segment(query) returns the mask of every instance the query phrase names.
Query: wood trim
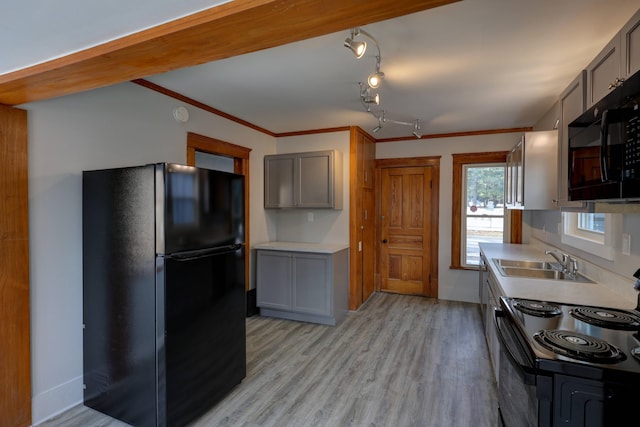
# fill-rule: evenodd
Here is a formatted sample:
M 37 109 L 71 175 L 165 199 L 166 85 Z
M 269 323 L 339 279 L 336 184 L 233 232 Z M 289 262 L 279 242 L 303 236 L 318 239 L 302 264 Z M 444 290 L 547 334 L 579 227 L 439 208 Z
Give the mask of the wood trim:
M 521 127 L 519 128 L 506 128 L 485 130 L 481 130 L 461 132 L 456 132 L 436 134 L 432 134 L 422 135 L 421 139 L 433 139 L 442 138 L 461 137 L 472 136 L 487 135 L 507 133 L 518 133 L 531 131 L 533 127 Z M 377 143 L 410 141 L 416 141 L 416 137 L 408 136 L 407 137 L 387 138 L 375 140 Z
M 430 261 L 431 280 L 429 288 L 430 290 L 430 297 L 438 299 L 438 284 L 439 278 L 438 267 L 439 251 L 437 250 L 439 243 L 439 227 L 440 175 L 440 162 L 441 156 L 430 156 L 428 157 L 406 158 L 376 159 L 376 187 L 377 191 L 381 191 L 381 169 L 399 167 L 432 167 L 432 195 L 429 203 L 431 210 L 431 235 L 430 248 L 437 248 L 432 251 L 433 255 Z M 376 230 L 380 230 L 381 225 L 380 220 L 381 211 L 380 198 L 376 198 Z M 376 252 L 378 255 L 377 259 L 380 259 L 380 239 L 376 239 Z M 379 266 L 377 261 L 376 266 L 376 276 L 380 276 Z M 379 290 L 379 284 L 375 287 Z
M 509 210 L 510 216 L 510 243 L 519 244 L 523 243 L 522 226 L 523 210 L 514 209 Z
M 471 269 L 461 264 L 461 244 L 462 234 L 461 230 L 462 206 L 462 186 L 463 178 L 462 174 L 463 166 L 467 164 L 494 163 L 502 162 L 506 164 L 506 157 L 509 151 L 501 151 L 497 152 L 487 152 L 465 153 L 452 154 L 453 162 L 452 191 L 452 217 L 451 252 L 451 258 L 450 269 Z M 512 215 L 510 233 L 519 233 L 521 237 L 521 215 L 519 220 Z
M 28 154 L 27 111 L 0 105 L 0 186 L 0 348 L 3 353 L 0 360 L 0 425 L 22 427 L 31 425 L 31 386 L 30 311 L 29 244 L 28 201 Z
M 196 100 L 144 79 L 136 79 L 131 82 L 142 86 L 180 101 L 229 120 L 276 138 L 336 132 L 350 131 L 353 126 L 347 126 L 328 128 L 276 133 L 229 114 Z M 485 135 L 532 131 L 531 127 L 517 128 L 504 129 L 484 130 L 425 135 L 421 139 L 445 138 L 452 137 Z M 415 137 L 404 137 L 381 139 L 376 139 L 362 129 L 358 127 L 358 131 L 376 143 L 386 142 L 413 141 Z
M 355 126 L 350 128 L 350 145 L 349 168 L 349 209 L 350 213 L 349 220 L 350 271 L 350 283 L 349 310 L 357 310 L 360 306 L 362 302 L 362 290 L 360 286 L 358 263 L 360 259 L 358 248 L 358 232 L 361 222 L 359 215 L 358 184 L 359 162 L 357 146 L 358 141 L 359 129 Z
M 242 125 L 274 137 L 276 136 L 276 134 L 266 129 L 215 108 L 196 100 L 144 79 L 135 79 L 131 82 L 152 90 L 206 111 Z
M 213 138 L 191 132 L 187 132 L 187 165 L 191 166 L 195 166 L 195 153 L 198 151 L 228 157 L 234 158 L 234 172 L 245 176 L 245 184 L 244 188 L 245 192 L 245 236 L 246 240 L 245 255 L 245 290 L 251 289 L 250 276 L 250 181 L 250 167 L 249 160 L 251 149 Z
M 431 156 L 427 157 L 403 158 L 376 159 L 376 168 L 395 167 L 410 167 L 415 166 L 419 167 L 434 166 L 439 166 L 440 162 L 441 156 Z
M 16 105 L 66 95 L 174 70 L 282 45 L 401 16 L 452 3 L 458 0 L 369 0 L 365 2 L 358 0 L 236 0 L 78 52 L 0 76 L 0 103 Z
M 322 134 L 326 133 L 339 132 L 350 131 L 352 128 L 352 126 L 345 126 L 341 127 L 338 127 L 319 129 L 308 130 L 279 133 L 275 134 L 276 137 L 285 137 L 305 135 L 316 134 Z

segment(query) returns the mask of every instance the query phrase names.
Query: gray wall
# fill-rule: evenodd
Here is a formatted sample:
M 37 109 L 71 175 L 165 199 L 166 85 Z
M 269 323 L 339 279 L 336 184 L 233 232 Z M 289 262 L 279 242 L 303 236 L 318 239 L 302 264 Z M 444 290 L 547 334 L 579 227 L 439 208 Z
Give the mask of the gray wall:
M 440 163 L 439 238 L 438 256 L 439 290 L 439 299 L 478 302 L 478 275 L 477 271 L 450 269 L 451 262 L 452 196 L 453 163 L 451 155 L 455 153 L 464 153 L 508 150 L 516 144 L 520 137 L 520 133 L 507 133 L 501 134 L 418 140 L 382 143 L 376 144 L 376 159 L 395 158 L 404 158 L 430 156 L 441 156 Z
M 86 170 L 159 162 L 185 163 L 186 159 L 186 132 L 191 131 L 251 148 L 250 165 L 251 208 L 250 227 L 252 243 L 267 241 L 277 234 L 275 221 L 267 217 L 262 209 L 263 155 L 275 153 L 276 143 L 274 138 L 189 106 L 190 120 L 186 123 L 177 123 L 172 116 L 172 110 L 179 102 L 129 82 L 116 86 L 21 106 L 29 113 L 29 198 L 30 244 L 33 423 L 37 423 L 80 402 L 82 398 L 82 298 L 81 171 Z

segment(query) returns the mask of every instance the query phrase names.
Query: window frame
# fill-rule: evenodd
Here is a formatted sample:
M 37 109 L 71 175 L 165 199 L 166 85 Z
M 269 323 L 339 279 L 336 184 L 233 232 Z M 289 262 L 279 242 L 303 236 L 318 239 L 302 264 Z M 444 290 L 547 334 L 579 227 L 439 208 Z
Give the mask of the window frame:
M 615 245 L 614 236 L 620 233 L 621 228 L 622 218 L 620 214 L 604 214 L 604 232 L 600 233 L 578 229 L 579 216 L 585 214 L 592 214 L 583 212 L 562 212 L 561 225 L 561 243 L 575 248 L 607 260 L 615 260 Z
M 464 166 L 469 165 L 499 163 L 506 163 L 508 151 L 498 151 L 494 152 L 466 153 L 460 153 L 452 154 L 453 162 L 452 193 L 452 223 L 451 246 L 451 260 L 450 269 L 473 270 L 478 270 L 479 267 L 463 265 L 461 262 L 462 239 L 463 235 L 462 228 L 462 207 L 464 176 L 463 177 Z M 508 222 L 507 227 L 509 243 L 522 243 L 522 210 L 507 210 L 508 214 L 504 218 Z

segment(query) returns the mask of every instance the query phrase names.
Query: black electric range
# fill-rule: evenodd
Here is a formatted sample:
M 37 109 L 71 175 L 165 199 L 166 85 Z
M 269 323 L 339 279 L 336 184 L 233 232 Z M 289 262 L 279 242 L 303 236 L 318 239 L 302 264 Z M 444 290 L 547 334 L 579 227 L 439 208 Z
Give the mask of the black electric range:
M 640 418 L 637 414 L 636 391 L 640 381 L 640 313 L 639 309 L 625 310 L 502 297 L 495 315 L 497 331 L 501 342 L 498 385 L 500 414 L 503 425 L 509 427 L 531 426 L 536 427 L 604 427 L 621 425 L 640 425 Z M 623 423 L 633 420 L 631 424 Z
M 508 312 L 525 341 L 536 368 L 549 372 L 556 372 L 596 379 L 612 376 L 640 375 L 640 313 L 636 310 L 626 310 L 538 301 L 513 298 L 502 298 L 502 305 Z

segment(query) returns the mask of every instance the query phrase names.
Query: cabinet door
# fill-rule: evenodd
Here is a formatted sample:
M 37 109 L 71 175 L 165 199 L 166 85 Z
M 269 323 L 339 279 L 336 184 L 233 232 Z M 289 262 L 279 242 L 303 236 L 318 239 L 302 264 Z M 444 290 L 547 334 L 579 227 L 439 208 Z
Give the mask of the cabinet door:
M 508 153 L 507 158 L 506 174 L 505 183 L 505 203 L 508 208 L 514 207 L 514 148 Z
M 334 194 L 333 193 L 334 166 L 333 161 L 333 152 L 329 151 L 323 152 L 304 153 L 299 154 L 298 163 L 298 176 L 294 190 L 297 197 L 297 207 L 304 208 L 329 208 L 333 207 Z
M 621 76 L 621 53 L 620 38 L 618 34 L 587 67 L 587 108 L 591 107 L 605 96 L 615 87 Z
M 514 190 L 514 203 L 516 207 L 522 207 L 524 203 L 524 136 L 516 146 L 514 152 Z
M 583 203 L 568 200 L 568 187 L 569 165 L 568 142 L 568 125 L 585 111 L 586 91 L 585 81 L 586 79 L 586 72 L 582 71 L 579 75 L 567 88 L 560 96 L 561 110 L 561 122 L 559 128 L 560 134 L 558 152 L 558 192 L 557 207 L 580 207 Z
M 284 310 L 289 310 L 292 306 L 292 256 L 289 252 L 257 250 L 257 257 L 256 286 L 257 305 L 260 307 Z
M 621 47 L 623 67 L 623 77 L 627 78 L 640 70 L 640 9 L 622 29 L 620 34 L 621 40 Z
M 323 315 L 331 315 L 331 302 L 333 285 L 332 280 L 332 276 L 331 255 L 325 255 L 300 253 L 296 253 L 294 260 L 293 310 L 299 312 Z
M 265 170 L 264 195 L 264 208 L 285 208 L 294 206 L 294 190 L 295 158 L 290 156 L 265 156 L 264 165 Z

